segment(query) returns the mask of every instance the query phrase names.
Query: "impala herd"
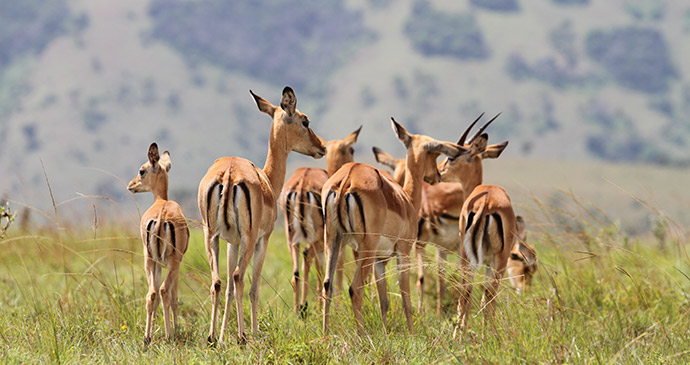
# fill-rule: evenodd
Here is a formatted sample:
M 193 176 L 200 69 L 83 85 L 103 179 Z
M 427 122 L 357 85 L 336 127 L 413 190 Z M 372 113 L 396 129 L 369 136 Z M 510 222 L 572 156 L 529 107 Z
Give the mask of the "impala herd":
M 374 146 L 376 160 L 394 170 L 394 175 L 366 164 L 353 162 L 354 149 L 361 127 L 342 140 L 324 141 L 311 130 L 309 118 L 298 110 L 295 92 L 289 87 L 284 87 L 279 106 L 274 105 L 250 91 L 259 109 L 272 118 L 266 163 L 263 170 L 241 157 L 222 157 L 213 163 L 199 183 L 198 203 L 211 273 L 212 305 L 208 343 L 223 342 L 234 300 L 236 305 L 238 343 L 246 343 L 243 301 L 245 271 L 252 260 L 252 278 L 249 293 L 252 335 L 258 332 L 258 306 L 260 277 L 269 239 L 278 216 L 278 204 L 283 212 L 288 248 L 293 262 L 292 285 L 294 292 L 294 310 L 301 316 L 307 315 L 308 272 L 314 261 L 319 276 L 317 292 L 323 307 L 323 331 L 328 334 L 331 302 L 335 290 L 342 289 L 345 246 L 351 247 L 356 265 L 349 293 L 358 330 L 363 332 L 363 309 L 364 289 L 373 271 L 383 325 L 386 329 L 389 304 L 385 271 L 389 260 L 396 259 L 402 305 L 408 329 L 413 332 L 413 312 L 410 293 L 411 252 L 414 247 L 418 297 L 417 312 L 422 310 L 424 290 L 425 247 L 429 242 L 436 247 L 437 287 L 437 312 L 442 313 L 445 295 L 446 256 L 457 252 L 461 269 L 460 291 L 457 295 L 459 327 L 463 332 L 467 329 L 473 273 L 485 264 L 487 279 L 485 286 L 486 316 L 491 316 L 500 281 L 507 269 L 511 284 L 519 293 L 527 288 L 537 268 L 536 253 L 526 243 L 525 221 L 515 214 L 509 197 L 501 186 L 483 184 L 482 161 L 499 157 L 509 142 L 488 145 L 488 136 L 484 131 L 498 116 L 494 117 L 469 138 L 469 133 L 482 116 L 471 124 L 456 143 L 440 141 L 427 136 L 410 133 L 391 117 L 393 130 L 407 151 L 405 159 L 396 159 Z M 166 150 L 161 156 L 154 142 L 149 148 L 148 159 L 127 187 L 133 193 L 152 191 L 155 203 L 142 215 L 140 229 L 143 242 L 147 282 L 145 344 L 150 343 L 156 310 L 162 300 L 166 336 L 171 339 L 177 328 L 177 290 L 180 263 L 188 245 L 189 233 L 186 220 L 178 204 L 168 199 L 168 172 L 171 167 L 170 155 Z M 327 170 L 316 168 L 300 168 L 286 181 L 287 158 L 291 150 L 317 159 L 326 156 Z M 227 242 L 227 281 L 222 323 L 216 340 L 216 326 L 222 286 L 219 269 L 220 238 Z M 162 280 L 162 267 L 167 267 L 167 276 Z M 435 162 L 440 155 L 445 156 L 441 163 Z M 300 276 L 300 253 L 303 257 Z

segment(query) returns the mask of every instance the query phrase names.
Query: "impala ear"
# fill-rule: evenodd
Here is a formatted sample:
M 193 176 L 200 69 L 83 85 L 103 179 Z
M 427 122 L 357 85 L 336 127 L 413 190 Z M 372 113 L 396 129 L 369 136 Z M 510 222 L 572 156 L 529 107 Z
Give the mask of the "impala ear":
M 154 166 L 157 164 L 160 159 L 159 151 L 158 148 L 157 143 L 153 142 L 150 146 L 148 152 L 148 159 L 151 165 Z
M 488 134 L 484 133 L 474 138 L 471 143 L 471 147 L 473 154 L 479 154 L 484 152 L 487 146 L 488 142 Z
M 257 95 L 251 90 L 249 90 L 251 95 L 252 95 L 260 111 L 261 111 L 267 114 L 272 117 L 273 117 L 276 109 L 276 107 L 269 102 L 263 98 Z
M 494 159 L 499 157 L 508 144 L 508 141 L 506 141 L 501 143 L 487 146 L 484 152 L 482 152 L 482 158 L 485 159 L 490 158 Z
M 471 151 L 470 149 L 460 145 L 448 142 L 435 142 L 431 142 L 427 149 L 430 152 L 435 152 L 444 154 L 452 158 L 456 158 L 461 155 L 469 153 Z
M 296 96 L 292 88 L 288 86 L 283 89 L 280 105 L 281 107 L 287 114 L 289 116 L 293 115 L 296 109 L 296 102 L 297 104 Z
M 165 151 L 161 156 L 159 161 L 159 165 L 167 172 L 169 172 L 171 168 L 171 162 L 170 155 L 169 151 Z
M 398 138 L 404 145 L 407 149 L 410 146 L 412 139 L 410 135 L 404 127 L 398 123 L 397 123 L 393 117 L 391 117 L 392 125 L 393 129 L 396 134 Z
M 350 146 L 356 143 L 358 136 L 362 128 L 362 126 L 360 126 L 360 127 L 345 138 L 345 143 Z
M 517 217 L 516 215 L 516 233 L 519 240 L 518 244 L 519 243 L 524 243 L 526 240 L 527 232 L 526 225 L 524 221 L 523 217 L 518 215 Z
M 377 147 L 373 147 L 372 149 L 375 156 L 376 161 L 394 170 L 396 169 L 397 165 L 397 160 L 393 157 L 379 148 Z

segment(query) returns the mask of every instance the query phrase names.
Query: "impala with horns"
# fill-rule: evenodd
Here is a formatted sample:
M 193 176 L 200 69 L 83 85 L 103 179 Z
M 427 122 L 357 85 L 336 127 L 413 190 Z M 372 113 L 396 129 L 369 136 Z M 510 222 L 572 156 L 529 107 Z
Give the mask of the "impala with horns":
M 344 244 L 349 244 L 357 254 L 357 266 L 349 291 L 357 327 L 361 333 L 363 320 L 362 311 L 364 283 L 373 266 L 383 324 L 387 328 L 388 295 L 386 290 L 385 263 L 393 257 L 397 258 L 402 304 L 409 331 L 413 331 L 412 309 L 410 299 L 409 264 L 409 254 L 417 235 L 418 212 L 421 203 L 422 185 L 423 180 L 433 184 L 441 179 L 435 162 L 440 153 L 456 158 L 469 150 L 454 143 L 439 141 L 427 136 L 411 134 L 391 117 L 394 131 L 407 150 L 407 157 L 405 169 L 405 182 L 402 187 L 383 175 L 374 167 L 359 163 L 347 163 L 327 180 L 322 191 L 322 201 L 325 223 L 326 275 L 324 282 L 324 293 L 325 301 L 323 317 L 324 332 L 329 333 L 329 313 L 332 294 L 332 279 L 341 248 Z
M 526 243 L 527 233 L 526 225 L 522 216 L 517 216 L 516 221 L 517 241 L 513 247 L 507 265 L 507 271 L 511 284 L 516 290 L 519 296 L 525 290 L 527 290 L 531 284 L 532 279 L 538 268 L 537 261 L 536 251 Z
M 323 237 L 323 212 L 321 208 L 321 191 L 326 180 L 331 176 L 344 164 L 353 161 L 354 147 L 362 126 L 342 140 L 333 140 L 325 142 L 327 170 L 316 168 L 299 168 L 286 182 L 282 190 L 280 204 L 285 221 L 287 245 L 291 255 L 293 266 L 293 274 L 292 283 L 294 294 L 294 304 L 296 312 L 302 315 L 306 315 L 307 303 L 309 270 L 314 259 L 316 259 L 316 266 L 319 277 L 317 281 L 317 293 L 320 298 L 322 286 L 324 256 Z M 304 279 L 300 280 L 299 258 L 300 242 L 308 244 L 303 253 L 303 271 Z M 338 264 L 338 275 L 336 275 L 336 283 L 342 283 L 343 254 Z
M 482 133 L 499 116 L 497 115 L 481 127 L 471 138 L 467 139 L 468 134 L 484 114 L 482 113 L 465 131 L 457 143 L 467 148 L 471 151 L 457 158 L 447 158 L 439 165 L 441 172 L 442 183 L 435 185 L 424 184 L 423 188 L 421 209 L 418 224 L 418 238 L 415 249 L 418 278 L 417 287 L 419 300 L 417 309 L 422 310 L 425 283 L 424 276 L 425 248 L 428 241 L 436 245 L 436 264 L 438 277 L 437 290 L 437 312 L 441 313 L 443 300 L 445 296 L 445 283 L 446 261 L 447 255 L 458 251 L 460 241 L 459 234 L 458 221 L 466 195 L 482 182 L 482 161 L 487 158 L 497 158 L 509 142 L 487 146 L 487 135 Z M 402 170 L 403 172 L 406 160 L 396 159 L 376 147 L 374 151 L 377 161 L 394 169 L 394 177 L 401 185 L 403 182 Z
M 251 304 L 252 334 L 258 333 L 257 314 L 261 273 L 269 238 L 277 218 L 277 202 L 285 179 L 288 154 L 292 151 L 318 158 L 323 157 L 326 152 L 321 139 L 311 130 L 309 118 L 296 109 L 296 95 L 290 87 L 284 87 L 279 107 L 274 105 L 250 91 L 260 111 L 269 115 L 272 119 L 266 163 L 262 170 L 249 161 L 238 157 L 220 158 L 211 166 L 199 184 L 198 203 L 201 215 L 206 249 L 211 269 L 212 279 L 211 290 L 212 300 L 211 323 L 208 341 L 214 344 L 217 312 L 220 301 L 221 281 L 219 274 L 219 237 L 228 242 L 227 265 L 228 281 L 223 319 L 220 332 L 221 343 L 229 320 L 232 301 L 237 300 L 237 334 L 239 343 L 246 343 L 243 304 L 244 275 L 253 256 L 253 271 L 249 296 Z
M 151 340 L 156 311 L 161 300 L 163 304 L 164 327 L 167 339 L 171 339 L 177 331 L 178 325 L 178 280 L 180 264 L 188 247 L 189 233 L 187 222 L 178 204 L 168 199 L 168 173 L 171 167 L 170 153 L 166 151 L 160 157 L 157 143 L 152 143 L 148 150 L 148 161 L 140 167 L 137 175 L 128 185 L 128 190 L 133 193 L 152 192 L 154 196 L 154 202 L 141 218 L 140 231 L 144 247 L 145 271 L 148 284 L 148 293 L 146 297 L 146 310 L 147 314 L 144 341 L 148 345 Z M 161 286 L 163 266 L 167 268 L 167 274 Z M 173 325 L 170 329 L 170 313 L 171 309 Z

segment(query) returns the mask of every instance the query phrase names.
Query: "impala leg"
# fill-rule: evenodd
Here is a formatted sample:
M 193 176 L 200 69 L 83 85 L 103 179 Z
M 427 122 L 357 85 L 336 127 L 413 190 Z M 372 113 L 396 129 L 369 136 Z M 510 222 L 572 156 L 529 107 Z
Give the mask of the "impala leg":
M 387 328 L 387 314 L 390 306 L 389 302 L 389 298 L 387 292 L 387 283 L 385 275 L 385 267 L 388 259 L 376 257 L 374 265 L 374 275 L 379 299 L 380 309 L 382 321 L 384 326 L 384 330 L 388 329 Z
M 238 265 L 235 269 L 232 277 L 234 282 L 235 288 L 236 307 L 237 311 L 238 341 L 241 345 L 246 343 L 245 327 L 243 313 L 243 303 L 244 277 L 246 270 L 253 254 L 257 243 L 255 234 L 246 234 L 241 236 L 241 242 Z
M 258 334 L 258 315 L 259 293 L 261 278 L 261 274 L 263 265 L 267 250 L 267 244 L 270 237 L 270 233 L 259 239 L 256 245 L 253 261 L 253 267 L 252 280 L 249 292 L 249 296 L 251 304 L 252 335 L 256 337 Z
M 443 311 L 443 302 L 445 297 L 446 287 L 445 282 L 446 268 L 446 264 L 447 254 L 441 248 L 437 248 L 436 251 L 437 277 L 437 315 L 441 315 Z
M 179 267 L 180 263 L 173 258 L 170 263 L 168 272 L 162 286 L 160 288 L 160 294 L 163 304 L 164 325 L 167 339 L 171 340 L 176 332 L 171 328 L 170 308 L 171 310 L 173 299 L 173 290 L 175 290 L 179 274 Z M 174 313 L 173 318 L 174 320 Z
M 145 270 L 149 287 L 146 299 L 146 309 L 147 313 L 146 322 L 145 335 L 144 340 L 145 344 L 150 343 L 153 330 L 156 309 L 157 309 L 160 299 L 158 289 L 160 286 L 160 270 L 159 266 L 152 258 L 147 255 L 145 259 Z
M 329 230 L 326 230 L 325 237 L 326 261 L 326 271 L 323 286 L 324 307 L 323 316 L 323 330 L 325 335 L 328 335 L 329 329 L 329 313 L 333 292 L 332 283 L 341 248 L 341 238 L 334 234 L 329 234 Z
M 219 337 L 219 342 L 224 342 L 226 331 L 231 314 L 231 307 L 234 300 L 234 291 L 235 285 L 233 280 L 228 280 L 225 295 L 225 303 L 222 322 Z M 228 278 L 231 278 L 237 265 L 239 250 L 239 246 L 235 244 L 229 243 L 227 245 L 227 272 Z
M 417 273 L 418 278 L 416 283 L 418 295 L 418 301 L 417 312 L 421 312 L 423 310 L 424 286 L 425 281 L 424 274 L 425 248 L 425 244 L 419 241 L 415 241 L 415 250 Z
M 211 271 L 212 281 L 210 291 L 212 299 L 211 324 L 207 340 L 210 344 L 215 342 L 215 331 L 218 308 L 220 300 L 221 282 L 219 275 L 219 235 L 211 233 L 210 228 L 206 225 L 204 225 L 203 233 L 204 231 L 205 246 Z
M 314 250 L 314 255 L 317 273 L 317 286 L 316 295 L 319 299 L 319 306 L 323 306 L 323 297 L 321 294 L 323 291 L 324 267 L 325 259 L 325 255 L 322 245 L 321 248 Z
M 293 238 L 288 235 L 287 240 L 287 244 L 290 254 L 292 261 L 292 270 L 293 276 L 291 280 L 291 285 L 293 289 L 294 295 L 294 309 L 299 315 L 300 293 L 300 278 L 299 263 L 300 257 L 299 253 L 300 247 L 299 242 L 293 242 Z
M 304 318 L 306 316 L 307 304 L 307 300 L 309 288 L 309 274 L 311 265 L 314 259 L 315 254 L 314 243 L 313 243 L 303 250 L 303 259 L 302 270 L 304 277 L 301 284 L 301 297 L 300 304 L 298 309 L 298 313 Z
M 337 264 L 336 272 L 335 277 L 335 290 L 334 294 L 336 296 L 342 292 L 343 288 L 344 269 L 345 253 L 345 247 L 341 246 Z
M 352 306 L 357 327 L 359 333 L 363 335 L 363 300 L 364 288 L 366 281 L 370 274 L 373 265 L 375 252 L 369 249 L 364 249 L 359 252 L 359 259 L 357 263 L 357 268 L 354 275 L 352 284 L 349 290 Z M 366 246 L 362 245 L 359 247 L 372 247 L 368 245 Z
M 411 248 L 408 242 L 400 241 L 397 243 L 398 249 L 397 261 L 398 271 L 398 276 L 401 293 L 402 304 L 407 323 L 408 329 L 410 333 L 414 333 L 413 323 L 412 306 L 410 293 L 410 254 Z
M 461 263 L 461 291 L 459 296 L 457 309 L 461 328 L 464 335 L 468 327 L 469 319 L 468 315 L 472 290 L 473 272 L 469 262 L 462 251 L 460 259 Z M 453 337 L 456 337 L 457 327 Z
M 495 298 L 497 294 L 501 279 L 504 275 L 506 269 L 507 261 L 500 258 L 499 255 L 495 255 L 493 268 L 488 267 L 486 271 L 486 281 L 484 297 L 486 301 L 484 311 L 484 318 L 486 322 L 489 319 L 493 316 L 495 308 Z

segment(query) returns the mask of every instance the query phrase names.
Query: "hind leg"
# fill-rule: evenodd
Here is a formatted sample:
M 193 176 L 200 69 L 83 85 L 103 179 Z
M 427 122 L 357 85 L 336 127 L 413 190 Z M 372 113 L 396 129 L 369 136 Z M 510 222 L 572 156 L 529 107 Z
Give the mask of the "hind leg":
M 437 315 L 441 315 L 443 311 L 443 302 L 445 297 L 446 289 L 445 277 L 446 275 L 446 264 L 447 254 L 440 248 L 436 248 L 436 253 L 437 275 Z
M 249 292 L 251 308 L 252 335 L 256 337 L 259 331 L 258 326 L 258 315 L 259 293 L 261 278 L 261 273 L 267 250 L 267 244 L 270 237 L 270 233 L 259 239 L 256 245 L 253 261 L 252 281 Z
M 413 322 L 413 318 L 410 292 L 410 256 L 411 246 L 408 241 L 401 241 L 403 240 L 397 242 L 397 250 L 398 278 L 400 287 L 403 310 L 407 321 L 408 330 L 410 333 L 414 333 Z
M 228 281 L 225 294 L 225 303 L 222 323 L 220 331 L 220 343 L 224 342 L 227 327 L 231 314 L 231 307 L 234 300 L 234 293 L 235 285 L 234 280 L 231 279 L 237 265 L 238 257 L 240 248 L 238 244 L 227 243 L 227 269 Z
M 424 270 L 425 252 L 425 244 L 419 241 L 415 241 L 415 250 L 417 273 L 418 278 L 416 283 L 418 295 L 418 301 L 417 312 L 421 312 L 423 309 L 423 302 L 425 286 Z
M 221 281 L 219 275 L 219 236 L 216 234 L 212 234 L 210 228 L 205 224 L 203 230 L 204 234 L 205 246 L 211 271 L 212 281 L 210 289 L 212 300 L 211 322 L 208 339 L 206 340 L 210 343 L 215 343 L 215 333 L 218 308 L 220 303 Z
M 146 297 L 146 307 L 147 315 L 145 332 L 145 336 L 144 340 L 146 344 L 150 343 L 154 325 L 155 318 L 155 314 L 160 302 L 160 297 L 159 290 L 161 279 L 161 271 L 160 266 L 151 258 L 147 256 L 145 260 L 145 269 L 149 287 L 148 293 Z
M 377 257 L 374 264 L 374 275 L 379 299 L 381 316 L 384 328 L 387 329 L 387 314 L 390 306 L 389 302 L 389 298 L 387 292 L 387 284 L 385 274 L 385 267 L 388 259 Z

